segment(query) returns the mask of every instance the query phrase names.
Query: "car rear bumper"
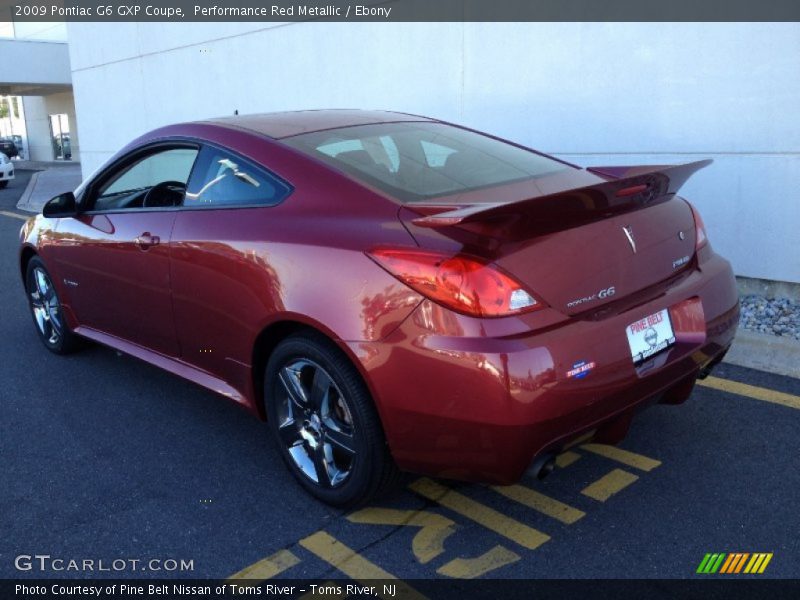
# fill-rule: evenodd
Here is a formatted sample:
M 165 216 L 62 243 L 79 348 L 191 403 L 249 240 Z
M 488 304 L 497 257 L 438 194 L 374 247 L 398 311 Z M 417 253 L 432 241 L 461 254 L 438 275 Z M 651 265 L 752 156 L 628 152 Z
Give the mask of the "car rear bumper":
M 15 176 L 14 166 L 11 164 L 0 165 L 0 181 L 12 180 Z
M 632 308 L 600 318 L 577 318 L 519 336 L 465 335 L 464 319 L 426 301 L 396 330 L 380 343 L 348 343 L 358 359 L 376 401 L 393 456 L 401 469 L 450 478 L 505 484 L 518 480 L 537 457 L 558 451 L 580 436 L 592 431 L 600 441 L 616 442 L 624 436 L 633 413 L 653 402 L 680 403 L 689 396 L 696 377 L 721 359 L 733 340 L 739 317 L 738 294 L 729 263 L 709 250 L 700 266 L 652 299 Z M 676 339 L 673 346 L 634 366 L 625 332 L 627 325 L 669 307 Z M 575 365 L 582 362 L 591 366 L 578 378 Z

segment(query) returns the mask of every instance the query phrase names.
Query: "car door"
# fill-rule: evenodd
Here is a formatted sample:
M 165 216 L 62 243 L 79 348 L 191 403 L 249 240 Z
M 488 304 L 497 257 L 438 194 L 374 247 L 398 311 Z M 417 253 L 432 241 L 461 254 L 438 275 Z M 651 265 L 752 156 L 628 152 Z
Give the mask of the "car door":
M 199 149 L 194 145 L 169 144 L 139 150 L 117 162 L 90 183 L 81 200 L 81 209 L 77 217 L 65 219 L 58 225 L 58 247 L 55 253 L 59 273 L 63 276 L 72 309 L 80 325 L 139 345 L 167 356 L 180 355 L 173 318 L 170 284 L 170 238 L 179 205 Z
M 172 284 L 176 329 L 184 360 L 243 389 L 249 376 L 247 368 L 251 360 L 252 341 L 258 332 L 256 323 L 259 316 L 282 308 L 281 291 L 265 241 L 273 237 L 277 223 L 270 207 L 280 203 L 291 191 L 290 186 L 261 167 L 229 151 L 206 145 L 201 152 L 191 178 L 183 207 L 178 213 L 172 235 Z

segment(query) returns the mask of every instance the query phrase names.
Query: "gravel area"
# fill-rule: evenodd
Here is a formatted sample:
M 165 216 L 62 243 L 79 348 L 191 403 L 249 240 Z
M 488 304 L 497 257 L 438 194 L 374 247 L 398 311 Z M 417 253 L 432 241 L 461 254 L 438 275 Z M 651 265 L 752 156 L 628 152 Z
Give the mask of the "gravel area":
M 800 341 L 800 300 L 794 300 L 783 298 L 772 298 L 756 295 L 745 295 L 740 297 L 741 307 L 740 325 L 744 328 L 762 333 L 793 338 Z

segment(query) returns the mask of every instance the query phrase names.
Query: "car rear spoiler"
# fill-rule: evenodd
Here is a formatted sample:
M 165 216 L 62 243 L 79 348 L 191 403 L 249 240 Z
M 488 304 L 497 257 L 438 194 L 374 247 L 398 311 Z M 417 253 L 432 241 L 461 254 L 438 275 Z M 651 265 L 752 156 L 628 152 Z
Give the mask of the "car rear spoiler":
M 559 220 L 570 220 L 571 216 L 580 221 L 591 220 L 592 215 L 615 213 L 649 205 L 675 194 L 694 173 L 711 164 L 711 159 L 678 165 L 650 166 L 593 167 L 587 170 L 607 180 L 603 182 L 513 202 L 494 204 L 474 204 L 449 211 L 441 205 L 410 204 L 409 208 L 423 212 L 444 209 L 439 212 L 417 217 L 411 220 L 415 225 L 428 228 L 440 228 L 487 221 L 518 215 L 523 215 L 530 218 L 548 220 L 558 215 Z

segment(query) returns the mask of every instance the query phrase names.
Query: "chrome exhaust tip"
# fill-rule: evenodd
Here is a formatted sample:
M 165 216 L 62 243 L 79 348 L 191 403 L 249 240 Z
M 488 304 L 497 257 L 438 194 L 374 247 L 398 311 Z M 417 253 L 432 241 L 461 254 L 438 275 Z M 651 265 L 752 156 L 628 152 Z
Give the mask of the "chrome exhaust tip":
M 542 480 L 555 470 L 555 455 L 548 453 L 536 457 L 526 472 L 536 477 L 538 480 Z

